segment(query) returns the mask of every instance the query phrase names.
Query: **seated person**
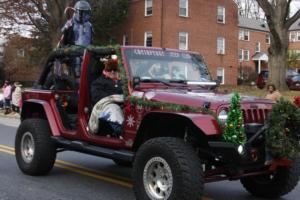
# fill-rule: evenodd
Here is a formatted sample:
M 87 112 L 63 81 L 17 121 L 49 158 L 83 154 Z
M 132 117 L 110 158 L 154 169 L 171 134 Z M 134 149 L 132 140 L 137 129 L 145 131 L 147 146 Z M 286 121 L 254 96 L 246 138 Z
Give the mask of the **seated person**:
M 104 62 L 104 69 L 101 76 L 99 78 L 92 82 L 91 89 L 91 101 L 94 106 L 90 118 L 88 126 L 89 126 L 89 132 L 92 134 L 97 134 L 99 131 L 99 120 L 108 122 L 109 125 L 113 131 L 113 135 L 121 138 L 122 129 L 122 125 L 124 120 L 123 112 L 118 103 L 123 103 L 123 97 L 122 84 L 119 78 L 118 65 L 117 60 L 110 59 Z
M 178 66 L 173 66 L 172 69 L 172 79 L 179 80 L 183 80 L 181 79 L 185 80 L 185 76 L 184 75 L 180 69 L 180 67 Z
M 276 90 L 276 88 L 274 84 L 270 84 L 267 86 L 267 90 L 268 92 L 265 98 L 271 100 L 278 102 L 282 96 L 278 90 Z
M 154 63 L 150 68 L 148 71 L 149 74 L 151 78 L 156 78 L 171 79 L 170 74 L 169 76 L 168 72 L 166 73 L 163 68 L 162 69 L 161 63 Z

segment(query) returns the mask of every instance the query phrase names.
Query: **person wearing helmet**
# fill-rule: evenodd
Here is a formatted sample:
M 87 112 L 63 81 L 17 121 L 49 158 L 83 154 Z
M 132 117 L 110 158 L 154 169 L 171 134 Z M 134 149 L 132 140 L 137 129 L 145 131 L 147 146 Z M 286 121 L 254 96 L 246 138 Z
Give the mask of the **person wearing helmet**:
M 63 36 L 57 46 L 58 47 L 64 47 L 74 45 L 80 45 L 87 46 L 91 44 L 92 42 L 92 36 L 93 30 L 92 25 L 89 20 L 90 20 L 91 14 L 91 7 L 89 3 L 85 1 L 81 0 L 82 1 L 78 1 L 75 5 L 74 8 L 70 7 L 65 8 L 65 13 L 67 17 L 68 20 L 62 29 Z
M 68 20 L 62 29 L 63 34 L 61 39 L 57 46 L 57 48 L 70 46 L 74 45 L 89 46 L 92 42 L 92 36 L 93 30 L 92 25 L 89 20 L 91 16 L 91 6 L 87 1 L 81 0 L 75 4 L 74 8 L 68 6 L 65 11 Z M 75 75 L 76 79 L 74 85 L 78 86 L 79 84 L 81 69 L 82 57 L 75 57 L 72 65 L 75 71 Z

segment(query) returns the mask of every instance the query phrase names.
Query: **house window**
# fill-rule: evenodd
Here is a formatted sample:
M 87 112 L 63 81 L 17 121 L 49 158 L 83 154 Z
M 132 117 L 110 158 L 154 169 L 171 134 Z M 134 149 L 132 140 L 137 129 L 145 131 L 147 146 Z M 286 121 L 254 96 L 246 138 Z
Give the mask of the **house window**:
M 188 50 L 188 33 L 184 32 L 180 32 L 179 35 L 179 49 L 182 50 Z
M 20 57 L 25 57 L 25 50 L 23 49 L 18 49 L 17 52 L 17 56 Z
M 250 60 L 250 51 L 248 50 L 243 50 L 243 60 L 248 61 Z
M 221 6 L 218 6 L 217 13 L 217 19 L 218 23 L 222 23 L 225 24 L 225 7 Z
M 270 44 L 270 34 L 266 34 L 266 43 L 269 44 Z
M 261 43 L 260 42 L 256 42 L 255 52 L 260 52 L 261 50 Z
M 242 61 L 243 59 L 243 49 L 240 49 L 239 52 L 239 60 Z
M 186 17 L 188 17 L 188 0 L 179 0 L 179 16 Z
M 144 46 L 148 47 L 152 47 L 152 32 L 145 32 Z
M 247 30 L 242 30 L 242 28 L 239 32 L 239 40 L 250 41 L 250 32 Z
M 145 0 L 145 16 L 151 16 L 153 12 L 153 0 Z
M 297 36 L 296 41 L 300 41 L 300 32 L 297 32 Z
M 125 46 L 129 45 L 129 39 L 128 35 L 123 35 L 123 46 Z
M 218 37 L 217 40 L 217 54 L 225 54 L 225 38 L 221 37 Z
M 218 67 L 217 70 L 217 80 L 221 83 L 219 84 L 224 84 L 225 82 L 225 71 L 223 67 Z
M 243 61 L 249 61 L 250 59 L 250 51 L 248 50 L 240 49 L 239 52 L 239 60 L 241 61 L 245 60 Z
M 290 40 L 291 42 L 295 42 L 296 40 L 296 32 L 291 32 L 290 35 Z

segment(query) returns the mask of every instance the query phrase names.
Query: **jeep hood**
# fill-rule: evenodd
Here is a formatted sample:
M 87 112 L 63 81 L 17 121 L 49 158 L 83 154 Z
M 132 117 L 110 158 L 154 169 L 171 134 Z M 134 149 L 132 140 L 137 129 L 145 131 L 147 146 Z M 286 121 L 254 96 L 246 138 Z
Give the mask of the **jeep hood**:
M 211 106 L 211 109 L 216 109 L 220 106 L 226 104 L 230 104 L 231 99 L 233 94 L 218 94 L 210 92 L 204 91 L 206 92 L 191 92 L 184 90 L 147 90 L 149 91 L 144 91 L 142 96 L 146 100 L 155 102 L 174 103 L 172 104 L 186 105 L 196 107 L 202 107 L 204 103 L 210 102 Z M 246 103 L 255 104 L 257 103 L 262 104 L 272 104 L 272 101 L 252 96 L 241 95 L 242 104 L 248 104 Z

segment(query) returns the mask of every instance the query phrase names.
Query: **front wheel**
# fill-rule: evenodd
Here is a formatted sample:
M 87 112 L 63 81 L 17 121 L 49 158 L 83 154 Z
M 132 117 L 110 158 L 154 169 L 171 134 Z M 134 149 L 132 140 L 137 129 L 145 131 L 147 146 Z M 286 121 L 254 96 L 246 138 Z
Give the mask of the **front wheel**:
M 203 193 L 204 185 L 204 180 L 202 168 L 200 160 L 197 156 L 193 149 L 182 140 L 177 138 L 156 138 L 148 141 L 141 146 L 137 153 L 133 166 L 134 191 L 137 199 L 142 200 L 165 200 L 169 199 L 176 200 L 200 200 Z
M 297 158 L 291 167 L 280 167 L 276 169 L 277 170 L 269 174 L 256 176 L 246 177 L 241 179 L 241 182 L 245 189 L 249 192 L 255 196 L 266 198 L 278 198 L 292 191 L 297 184 L 299 180 L 300 170 L 300 159 L 298 158 Z
M 49 125 L 47 121 L 42 119 L 27 119 L 22 122 L 17 131 L 15 142 L 15 148 L 16 160 L 19 167 L 25 174 L 32 175 L 43 175 L 48 173 L 53 167 L 56 157 L 56 148 L 50 138 L 51 136 L 51 131 Z

